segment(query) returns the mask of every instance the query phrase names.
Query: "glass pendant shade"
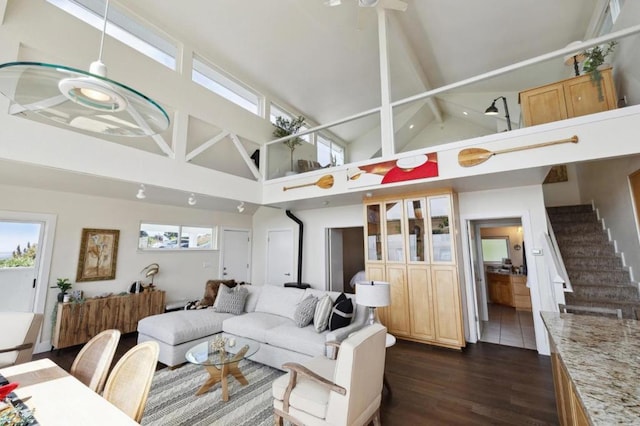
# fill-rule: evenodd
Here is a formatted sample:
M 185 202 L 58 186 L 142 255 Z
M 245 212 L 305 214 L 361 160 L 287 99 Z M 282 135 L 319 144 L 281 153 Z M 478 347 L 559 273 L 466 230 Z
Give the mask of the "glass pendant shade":
M 66 66 L 35 62 L 13 62 L 0 65 L 0 92 L 24 109 L 61 124 L 86 131 L 115 136 L 138 137 L 155 135 L 168 129 L 170 122 L 168 115 L 164 109 L 154 101 L 141 93 L 125 85 L 99 75 Z

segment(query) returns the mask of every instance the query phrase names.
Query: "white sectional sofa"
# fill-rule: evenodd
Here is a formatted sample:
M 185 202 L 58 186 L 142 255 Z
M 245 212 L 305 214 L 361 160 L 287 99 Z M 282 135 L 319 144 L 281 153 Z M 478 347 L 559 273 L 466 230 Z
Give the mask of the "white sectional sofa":
M 362 327 L 366 321 L 367 313 L 364 307 L 355 305 L 355 295 L 347 294 L 354 304 L 354 316 L 350 325 L 331 331 L 316 332 L 313 323 L 301 328 L 296 325 L 293 318 L 298 303 L 310 295 L 321 297 L 328 293 L 334 303 L 340 292 L 328 292 L 312 289 L 287 288 L 278 286 L 258 286 L 246 285 L 249 292 L 242 314 L 238 315 L 217 312 L 213 309 L 187 310 L 171 312 L 144 318 L 138 324 L 138 342 L 157 341 L 160 347 L 159 361 L 171 367 L 184 363 L 187 350 L 196 344 L 211 339 L 213 335 L 222 332 L 228 336 L 244 337 L 260 342 L 260 350 L 249 359 L 280 369 L 285 362 L 300 362 L 325 353 L 325 341 L 342 341 L 352 332 Z

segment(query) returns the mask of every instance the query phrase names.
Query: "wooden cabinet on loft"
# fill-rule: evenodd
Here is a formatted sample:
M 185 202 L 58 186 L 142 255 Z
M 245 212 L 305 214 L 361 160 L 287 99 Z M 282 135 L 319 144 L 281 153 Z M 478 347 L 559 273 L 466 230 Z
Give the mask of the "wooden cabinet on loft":
M 368 200 L 364 207 L 367 225 L 365 239 L 366 271 L 368 280 L 389 281 L 391 289 L 391 306 L 377 310 L 381 320 L 392 334 L 407 339 L 460 349 L 465 345 L 463 330 L 460 293 L 453 238 L 452 218 L 453 210 L 453 193 L 449 191 L 438 191 L 426 194 L 415 194 Z
M 594 113 L 615 109 L 617 105 L 615 87 L 613 81 L 611 67 L 601 71 L 602 81 L 601 79 L 602 96 L 600 96 L 596 83 L 592 81 L 590 74 L 578 76 L 554 83 L 530 89 L 520 92 L 519 99 L 521 106 L 523 126 L 531 126 Z

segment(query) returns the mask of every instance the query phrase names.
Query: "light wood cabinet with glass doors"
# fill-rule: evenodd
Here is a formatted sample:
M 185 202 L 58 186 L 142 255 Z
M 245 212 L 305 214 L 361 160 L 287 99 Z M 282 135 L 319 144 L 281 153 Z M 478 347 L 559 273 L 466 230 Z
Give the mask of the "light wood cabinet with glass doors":
M 377 310 L 380 319 L 392 334 L 402 338 L 460 349 L 465 345 L 461 311 L 460 293 L 456 262 L 452 223 L 453 215 L 453 193 L 447 189 L 428 193 L 414 194 L 366 200 L 364 208 L 366 219 L 366 271 L 368 280 L 380 280 L 389 282 L 391 289 L 391 306 Z

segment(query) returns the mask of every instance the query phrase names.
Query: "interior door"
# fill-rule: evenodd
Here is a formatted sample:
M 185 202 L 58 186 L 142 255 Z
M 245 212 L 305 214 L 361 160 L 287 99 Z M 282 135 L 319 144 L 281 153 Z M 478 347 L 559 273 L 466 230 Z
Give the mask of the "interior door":
M 250 281 L 250 266 L 251 240 L 249 231 L 241 229 L 223 229 L 221 253 L 222 259 L 220 271 L 222 279 L 233 279 L 239 282 L 246 282 Z
M 268 236 L 267 259 L 267 278 L 266 283 L 272 285 L 277 285 L 281 286 L 287 282 L 294 282 L 296 278 L 293 273 L 294 258 L 293 235 L 292 229 L 285 229 L 281 230 L 268 230 Z
M 344 291 L 343 243 L 343 235 L 341 229 L 327 229 L 327 234 L 328 260 L 327 265 L 328 269 L 327 276 L 329 280 L 328 286 L 327 288 L 332 291 Z
M 38 276 L 40 260 L 39 250 L 42 246 L 44 231 L 44 223 L 0 219 L 0 294 L 4 295 L 0 299 L 0 311 L 10 311 L 33 312 L 35 307 L 36 287 L 36 280 Z
M 474 284 L 473 288 L 474 298 L 476 302 L 475 318 L 477 333 L 477 339 L 480 340 L 482 335 L 482 320 L 481 322 L 483 307 L 486 312 L 486 304 L 484 305 L 481 297 L 483 289 L 482 283 L 483 275 L 479 273 L 478 258 L 476 236 L 476 230 L 472 221 L 467 221 L 468 240 L 470 251 L 470 266 L 471 274 L 474 278 Z

